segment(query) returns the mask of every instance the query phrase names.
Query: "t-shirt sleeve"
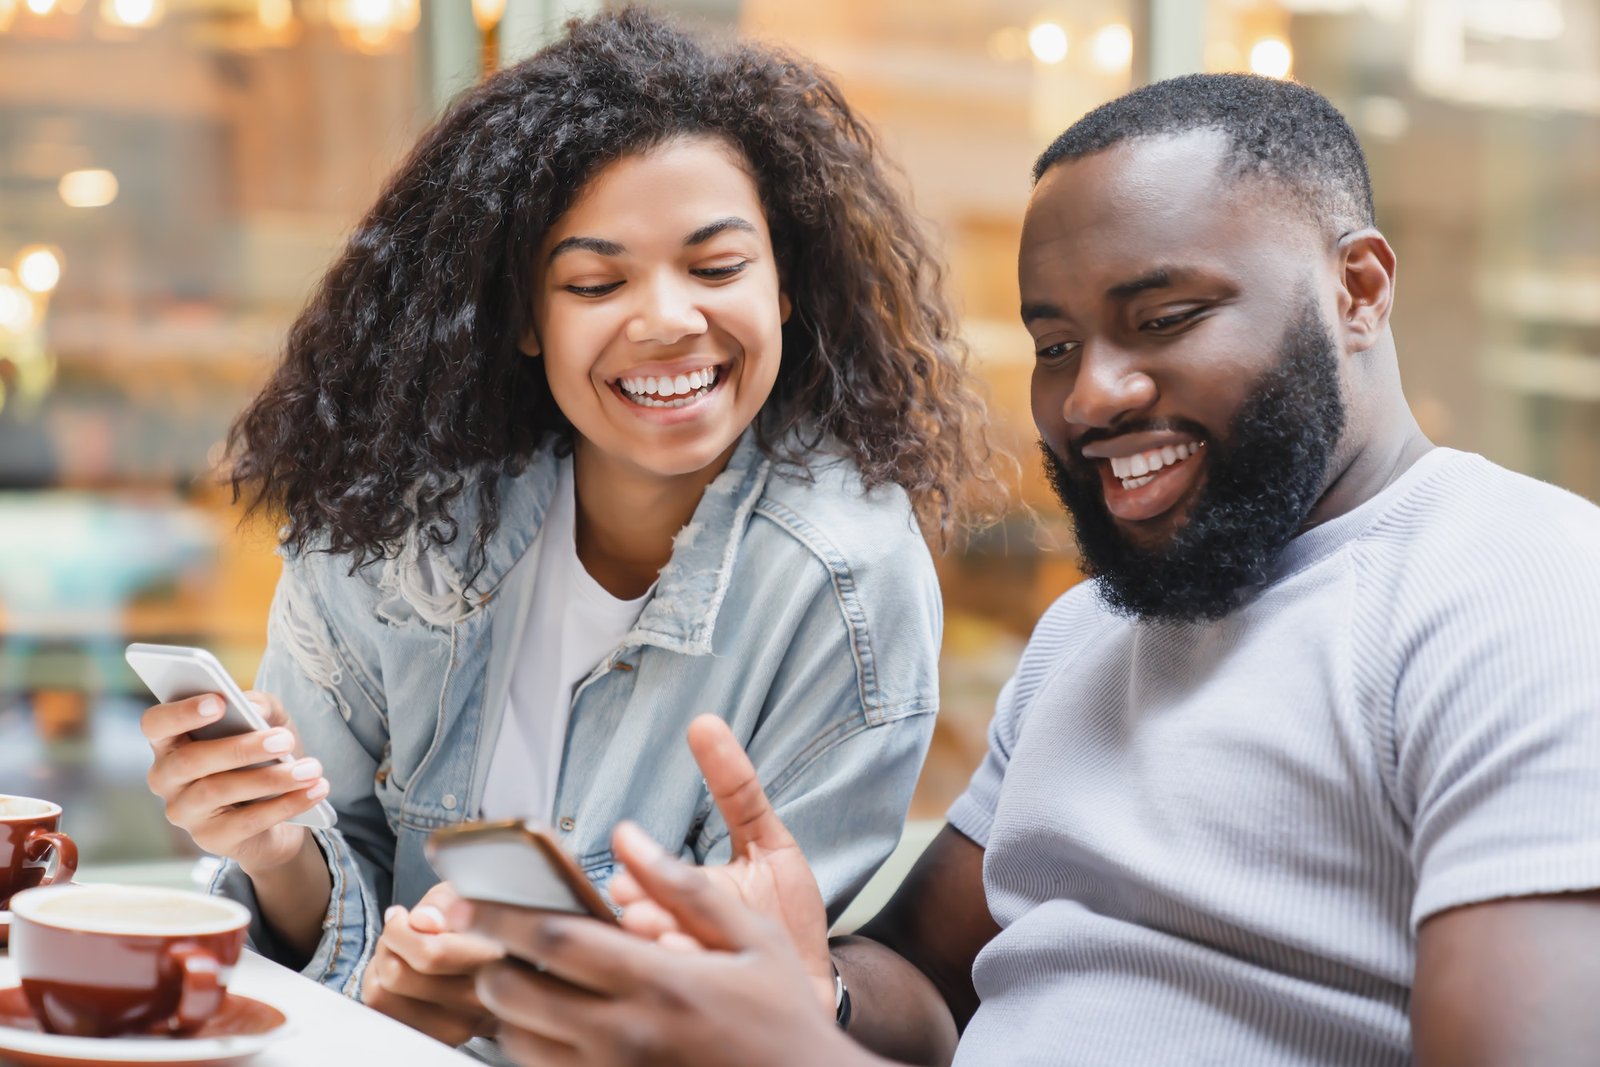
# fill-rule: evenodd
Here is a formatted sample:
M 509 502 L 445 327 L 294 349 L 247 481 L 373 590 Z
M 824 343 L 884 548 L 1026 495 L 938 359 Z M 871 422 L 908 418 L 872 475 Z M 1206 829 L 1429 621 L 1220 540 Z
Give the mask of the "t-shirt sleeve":
M 1417 886 L 1411 916 L 1413 931 L 1432 915 L 1449 908 L 1503 898 L 1600 888 L 1600 550 L 1600 521 L 1569 521 L 1559 515 L 1540 517 L 1550 525 L 1504 554 L 1473 560 L 1470 580 L 1451 580 L 1446 570 L 1470 566 L 1464 560 L 1434 559 L 1426 565 L 1442 569 L 1434 578 L 1448 591 L 1409 642 L 1395 688 L 1394 743 L 1397 799 L 1412 828 L 1411 858 Z
M 1012 676 L 1002 689 L 988 731 L 988 747 L 985 757 L 971 779 L 967 788 L 948 811 L 947 819 L 954 828 L 978 845 L 986 847 L 995 816 L 1001 789 L 1015 738 L 1015 705 L 1016 677 Z

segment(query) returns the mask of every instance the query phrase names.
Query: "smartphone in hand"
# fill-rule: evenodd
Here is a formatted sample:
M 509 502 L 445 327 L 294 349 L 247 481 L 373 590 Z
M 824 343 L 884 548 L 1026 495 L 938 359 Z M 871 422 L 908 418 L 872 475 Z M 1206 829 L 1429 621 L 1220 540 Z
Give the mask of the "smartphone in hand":
M 434 869 L 466 899 L 590 916 L 615 925 L 616 916 L 561 844 L 544 828 L 519 820 L 464 823 L 435 830 L 424 847 Z
M 221 718 L 189 733 L 193 740 L 212 740 L 270 728 L 216 658 L 206 649 L 182 646 L 135 643 L 128 646 L 125 653 L 126 661 L 160 703 L 169 703 L 204 694 L 218 694 L 223 700 L 224 712 Z M 294 824 L 326 829 L 334 826 L 338 817 L 329 802 L 324 800 L 288 821 Z M 277 758 L 281 762 L 294 762 L 296 756 L 286 753 Z

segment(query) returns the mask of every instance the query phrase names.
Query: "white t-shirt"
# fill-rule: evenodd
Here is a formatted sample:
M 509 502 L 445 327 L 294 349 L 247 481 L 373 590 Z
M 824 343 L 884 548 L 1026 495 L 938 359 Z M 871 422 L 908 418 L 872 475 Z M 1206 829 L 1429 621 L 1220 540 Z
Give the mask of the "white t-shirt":
M 1274 577 L 1247 603 L 1215 623 L 1136 622 L 1111 614 L 1088 583 L 1070 591 L 1043 617 L 996 709 L 989 755 L 949 814 L 953 826 L 986 849 L 982 872 L 989 911 L 1003 931 L 978 955 L 972 978 L 983 1003 L 961 1038 L 957 1065 L 1225 1064 L 1234 1067 L 1403 1067 L 1413 1062 L 1409 1016 L 1419 925 L 1439 911 L 1484 900 L 1600 888 L 1600 555 L 1600 509 L 1577 497 L 1497 467 L 1480 457 L 1437 448 L 1362 506 L 1297 536 L 1280 555 Z
M 523 818 L 547 823 L 551 818 L 574 691 L 604 658 L 617 648 L 637 621 L 655 586 L 637 599 L 621 600 L 611 595 L 586 571 L 577 555 L 575 540 L 575 494 L 572 460 L 562 460 L 557 487 L 540 538 L 536 574 L 529 611 L 522 633 L 522 647 L 512 671 L 508 700 L 486 781 L 481 810 L 487 819 Z

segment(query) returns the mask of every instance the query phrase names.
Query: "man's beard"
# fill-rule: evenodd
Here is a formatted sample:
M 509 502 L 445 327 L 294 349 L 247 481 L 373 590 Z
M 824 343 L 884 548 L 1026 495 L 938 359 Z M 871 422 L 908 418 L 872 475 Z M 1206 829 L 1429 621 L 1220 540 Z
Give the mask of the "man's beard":
M 1328 469 L 1345 424 L 1335 346 L 1315 304 L 1308 299 L 1299 319 L 1285 332 L 1278 364 L 1264 374 L 1229 427 L 1226 438 L 1206 442 L 1206 479 L 1185 520 L 1165 548 L 1147 551 L 1120 533 L 1107 507 L 1097 464 L 1076 453 L 1065 462 L 1042 442 L 1047 479 L 1073 518 L 1082 562 L 1109 608 L 1121 614 L 1152 620 L 1190 621 L 1219 619 L 1241 604 L 1251 588 L 1265 582 L 1281 550 L 1298 533 L 1323 491 Z M 1160 425 L 1204 438 L 1200 426 L 1181 422 Z M 1148 424 L 1117 427 L 1117 433 L 1153 428 Z

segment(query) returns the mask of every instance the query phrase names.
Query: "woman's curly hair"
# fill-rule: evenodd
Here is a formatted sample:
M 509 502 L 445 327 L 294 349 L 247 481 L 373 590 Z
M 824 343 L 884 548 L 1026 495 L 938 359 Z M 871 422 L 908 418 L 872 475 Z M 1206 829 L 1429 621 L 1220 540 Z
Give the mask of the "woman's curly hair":
M 542 364 L 517 350 L 532 315 L 534 250 L 594 174 L 609 163 L 684 135 L 718 135 L 738 147 L 749 165 L 767 216 L 782 283 L 792 302 L 777 382 L 756 426 L 767 454 L 803 464 L 808 446 L 832 440 L 856 462 L 868 485 L 896 482 L 907 490 L 925 531 L 941 541 L 1001 498 L 982 402 L 974 390 L 939 263 L 881 162 L 874 137 L 828 78 L 803 59 L 748 42 L 711 45 L 655 15 L 630 8 L 571 23 L 562 39 L 466 93 L 421 139 L 358 227 L 289 333 L 284 360 L 229 432 L 228 455 L 234 496 L 286 516 L 283 544 L 352 555 L 352 568 L 392 555 L 413 527 L 443 545 L 460 535 L 452 507 L 465 492 L 478 495 L 473 549 L 477 558 L 499 522 L 498 481 L 521 470 L 535 450 L 572 432 L 547 387 Z

